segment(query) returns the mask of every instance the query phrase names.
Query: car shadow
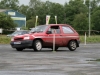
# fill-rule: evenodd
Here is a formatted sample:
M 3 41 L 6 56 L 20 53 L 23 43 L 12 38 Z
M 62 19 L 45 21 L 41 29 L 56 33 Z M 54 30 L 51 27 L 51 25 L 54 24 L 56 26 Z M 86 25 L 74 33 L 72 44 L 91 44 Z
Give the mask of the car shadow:
M 68 49 L 61 49 L 61 48 L 57 50 L 45 49 L 40 50 L 42 51 L 35 51 L 32 49 L 25 49 L 22 51 L 18 51 L 15 49 L 10 50 L 12 51 L 16 52 L 14 51 L 19 52 L 77 52 L 77 50 L 73 51 L 71 51 Z
M 59 50 L 55 51 L 51 50 L 45 50 L 37 51 L 26 49 L 21 52 L 72 52 L 68 50 Z

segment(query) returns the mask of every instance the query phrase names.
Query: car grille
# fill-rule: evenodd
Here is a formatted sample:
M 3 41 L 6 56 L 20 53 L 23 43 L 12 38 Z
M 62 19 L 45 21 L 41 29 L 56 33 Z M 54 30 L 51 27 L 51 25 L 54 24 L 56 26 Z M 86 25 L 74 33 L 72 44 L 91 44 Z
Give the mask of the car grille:
M 23 38 L 14 38 L 15 41 L 19 41 L 24 39 Z

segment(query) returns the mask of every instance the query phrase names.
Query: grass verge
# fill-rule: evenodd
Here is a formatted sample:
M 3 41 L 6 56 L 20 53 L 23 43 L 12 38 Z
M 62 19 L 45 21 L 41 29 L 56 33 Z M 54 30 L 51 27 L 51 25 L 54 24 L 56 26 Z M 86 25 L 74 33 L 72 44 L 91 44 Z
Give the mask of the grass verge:
M 7 35 L 0 35 L 0 44 L 9 44 L 11 39 L 12 38 L 5 36 Z
M 100 36 L 96 35 L 94 36 L 87 37 L 89 36 L 86 37 L 86 42 L 89 43 L 100 43 Z M 85 36 L 80 36 L 80 39 L 81 43 L 84 43 L 85 39 Z

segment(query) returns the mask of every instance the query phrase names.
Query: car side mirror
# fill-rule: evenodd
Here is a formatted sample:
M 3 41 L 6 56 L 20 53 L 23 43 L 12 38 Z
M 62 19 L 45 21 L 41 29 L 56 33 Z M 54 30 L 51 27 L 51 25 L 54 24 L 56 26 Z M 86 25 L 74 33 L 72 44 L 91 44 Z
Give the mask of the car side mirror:
M 51 31 L 47 31 L 46 34 L 52 34 L 52 32 Z

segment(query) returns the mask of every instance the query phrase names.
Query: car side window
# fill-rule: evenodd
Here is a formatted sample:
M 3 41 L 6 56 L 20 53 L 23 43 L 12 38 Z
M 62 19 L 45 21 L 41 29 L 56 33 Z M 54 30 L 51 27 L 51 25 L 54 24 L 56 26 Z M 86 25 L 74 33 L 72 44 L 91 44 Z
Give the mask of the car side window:
M 64 33 L 74 33 L 74 32 L 70 27 L 66 26 L 62 26 L 63 32 Z
M 49 29 L 49 31 L 51 31 L 53 35 L 54 31 L 56 34 L 60 34 L 61 33 L 60 28 L 59 26 L 51 26 Z

